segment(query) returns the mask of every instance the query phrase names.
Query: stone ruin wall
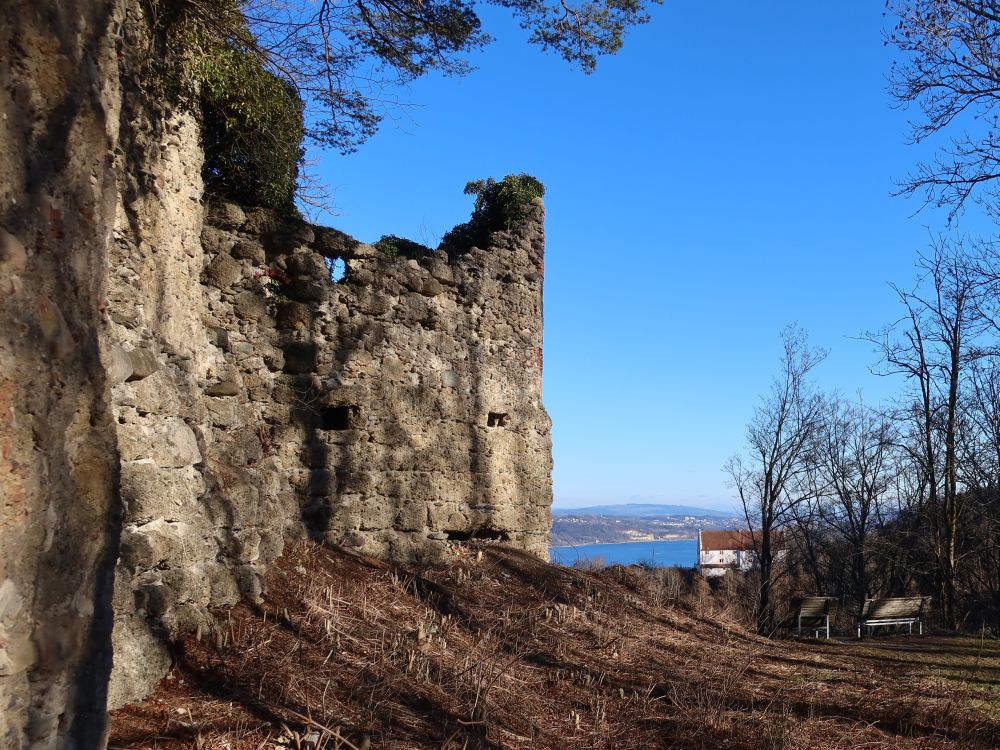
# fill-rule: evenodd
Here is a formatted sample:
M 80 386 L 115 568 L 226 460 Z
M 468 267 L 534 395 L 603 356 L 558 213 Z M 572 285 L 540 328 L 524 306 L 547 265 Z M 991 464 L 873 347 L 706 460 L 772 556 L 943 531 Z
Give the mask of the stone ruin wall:
M 540 402 L 543 208 L 515 231 L 495 234 L 491 248 L 454 257 L 388 258 L 340 233 L 225 204 L 205 206 L 197 122 L 166 109 L 141 86 L 141 59 L 155 54 L 140 4 L 131 0 L 0 2 L 0 130 L 0 748 L 99 747 L 106 702 L 117 705 L 146 696 L 170 664 L 165 638 L 181 628 L 212 628 L 210 609 L 261 596 L 262 573 L 288 540 L 307 535 L 368 554 L 404 560 L 430 559 L 470 537 L 496 538 L 543 555 L 548 541 L 551 461 L 549 420 Z M 345 282 L 332 283 L 324 259 L 339 258 L 349 267 Z
M 147 693 L 170 665 L 162 636 L 183 628 L 212 628 L 209 609 L 260 596 L 262 570 L 281 553 L 285 538 L 302 535 L 375 556 L 399 560 L 429 560 L 469 538 L 497 539 L 545 556 L 550 526 L 551 424 L 541 404 L 541 319 L 543 208 L 537 203 L 529 219 L 513 231 L 494 234 L 493 247 L 452 258 L 437 253 L 421 258 L 389 257 L 336 231 L 221 202 L 210 207 L 198 242 L 187 228 L 174 232 L 174 250 L 119 241 L 113 254 L 108 299 L 114 339 L 111 364 L 125 519 L 116 589 L 115 671 L 111 682 L 113 706 Z M 335 261 L 347 267 L 343 281 L 332 282 L 330 269 Z
M 91 748 L 100 746 L 111 657 L 111 582 L 118 546 L 117 460 L 106 373 L 102 364 L 102 303 L 104 272 L 118 197 L 116 146 L 123 121 L 119 55 L 126 4 L 88 0 L 5 0 L 0 3 L 0 748 Z

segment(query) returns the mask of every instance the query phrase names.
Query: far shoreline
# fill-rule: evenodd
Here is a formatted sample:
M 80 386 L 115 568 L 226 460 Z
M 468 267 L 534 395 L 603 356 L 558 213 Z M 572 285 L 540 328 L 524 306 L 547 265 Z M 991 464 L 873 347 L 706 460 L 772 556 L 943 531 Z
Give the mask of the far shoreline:
M 621 542 L 598 542 L 563 545 L 550 545 L 550 549 L 570 549 L 580 547 L 602 546 L 628 544 L 646 544 L 662 542 L 697 541 L 697 537 L 685 537 L 683 538 L 649 540 L 636 540 Z

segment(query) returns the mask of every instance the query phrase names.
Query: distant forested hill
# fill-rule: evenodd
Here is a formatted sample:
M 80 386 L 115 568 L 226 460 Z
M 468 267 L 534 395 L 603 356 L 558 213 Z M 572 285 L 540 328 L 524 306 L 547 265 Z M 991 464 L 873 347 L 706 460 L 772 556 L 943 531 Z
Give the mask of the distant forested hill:
M 649 504 L 632 503 L 626 504 L 601 505 L 577 508 L 552 508 L 553 515 L 592 515 L 643 518 L 671 516 L 669 517 L 684 516 L 729 518 L 737 515 L 736 511 L 722 511 L 693 506 L 665 504 Z

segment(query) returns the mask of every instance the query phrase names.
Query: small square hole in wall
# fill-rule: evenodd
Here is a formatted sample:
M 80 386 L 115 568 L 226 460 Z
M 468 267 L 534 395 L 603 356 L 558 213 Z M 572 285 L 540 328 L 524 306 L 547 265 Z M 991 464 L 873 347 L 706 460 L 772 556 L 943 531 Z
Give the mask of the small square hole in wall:
M 337 405 L 321 407 L 319 414 L 320 418 L 320 429 L 327 430 L 346 430 L 350 428 L 353 420 L 353 414 L 356 407 L 347 405 Z
M 487 427 L 503 427 L 507 426 L 508 418 L 508 413 L 488 412 Z

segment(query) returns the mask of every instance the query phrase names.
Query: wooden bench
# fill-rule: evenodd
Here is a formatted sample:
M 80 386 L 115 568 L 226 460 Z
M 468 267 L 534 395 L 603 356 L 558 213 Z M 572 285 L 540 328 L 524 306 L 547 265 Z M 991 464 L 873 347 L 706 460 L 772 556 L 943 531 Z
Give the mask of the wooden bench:
M 889 598 L 869 599 L 865 600 L 857 624 L 858 639 L 862 638 L 863 629 L 892 625 L 907 625 L 912 635 L 912 624 L 918 624 L 918 633 L 922 635 L 922 622 L 930 602 L 931 597 L 904 597 L 900 598 Z
M 782 623 L 782 627 L 796 630 L 796 635 L 801 636 L 803 629 L 814 632 L 817 638 L 821 631 L 825 630 L 825 637 L 830 639 L 830 622 L 836 615 L 838 607 L 837 599 L 830 597 L 801 597 L 792 599 L 792 614 Z

